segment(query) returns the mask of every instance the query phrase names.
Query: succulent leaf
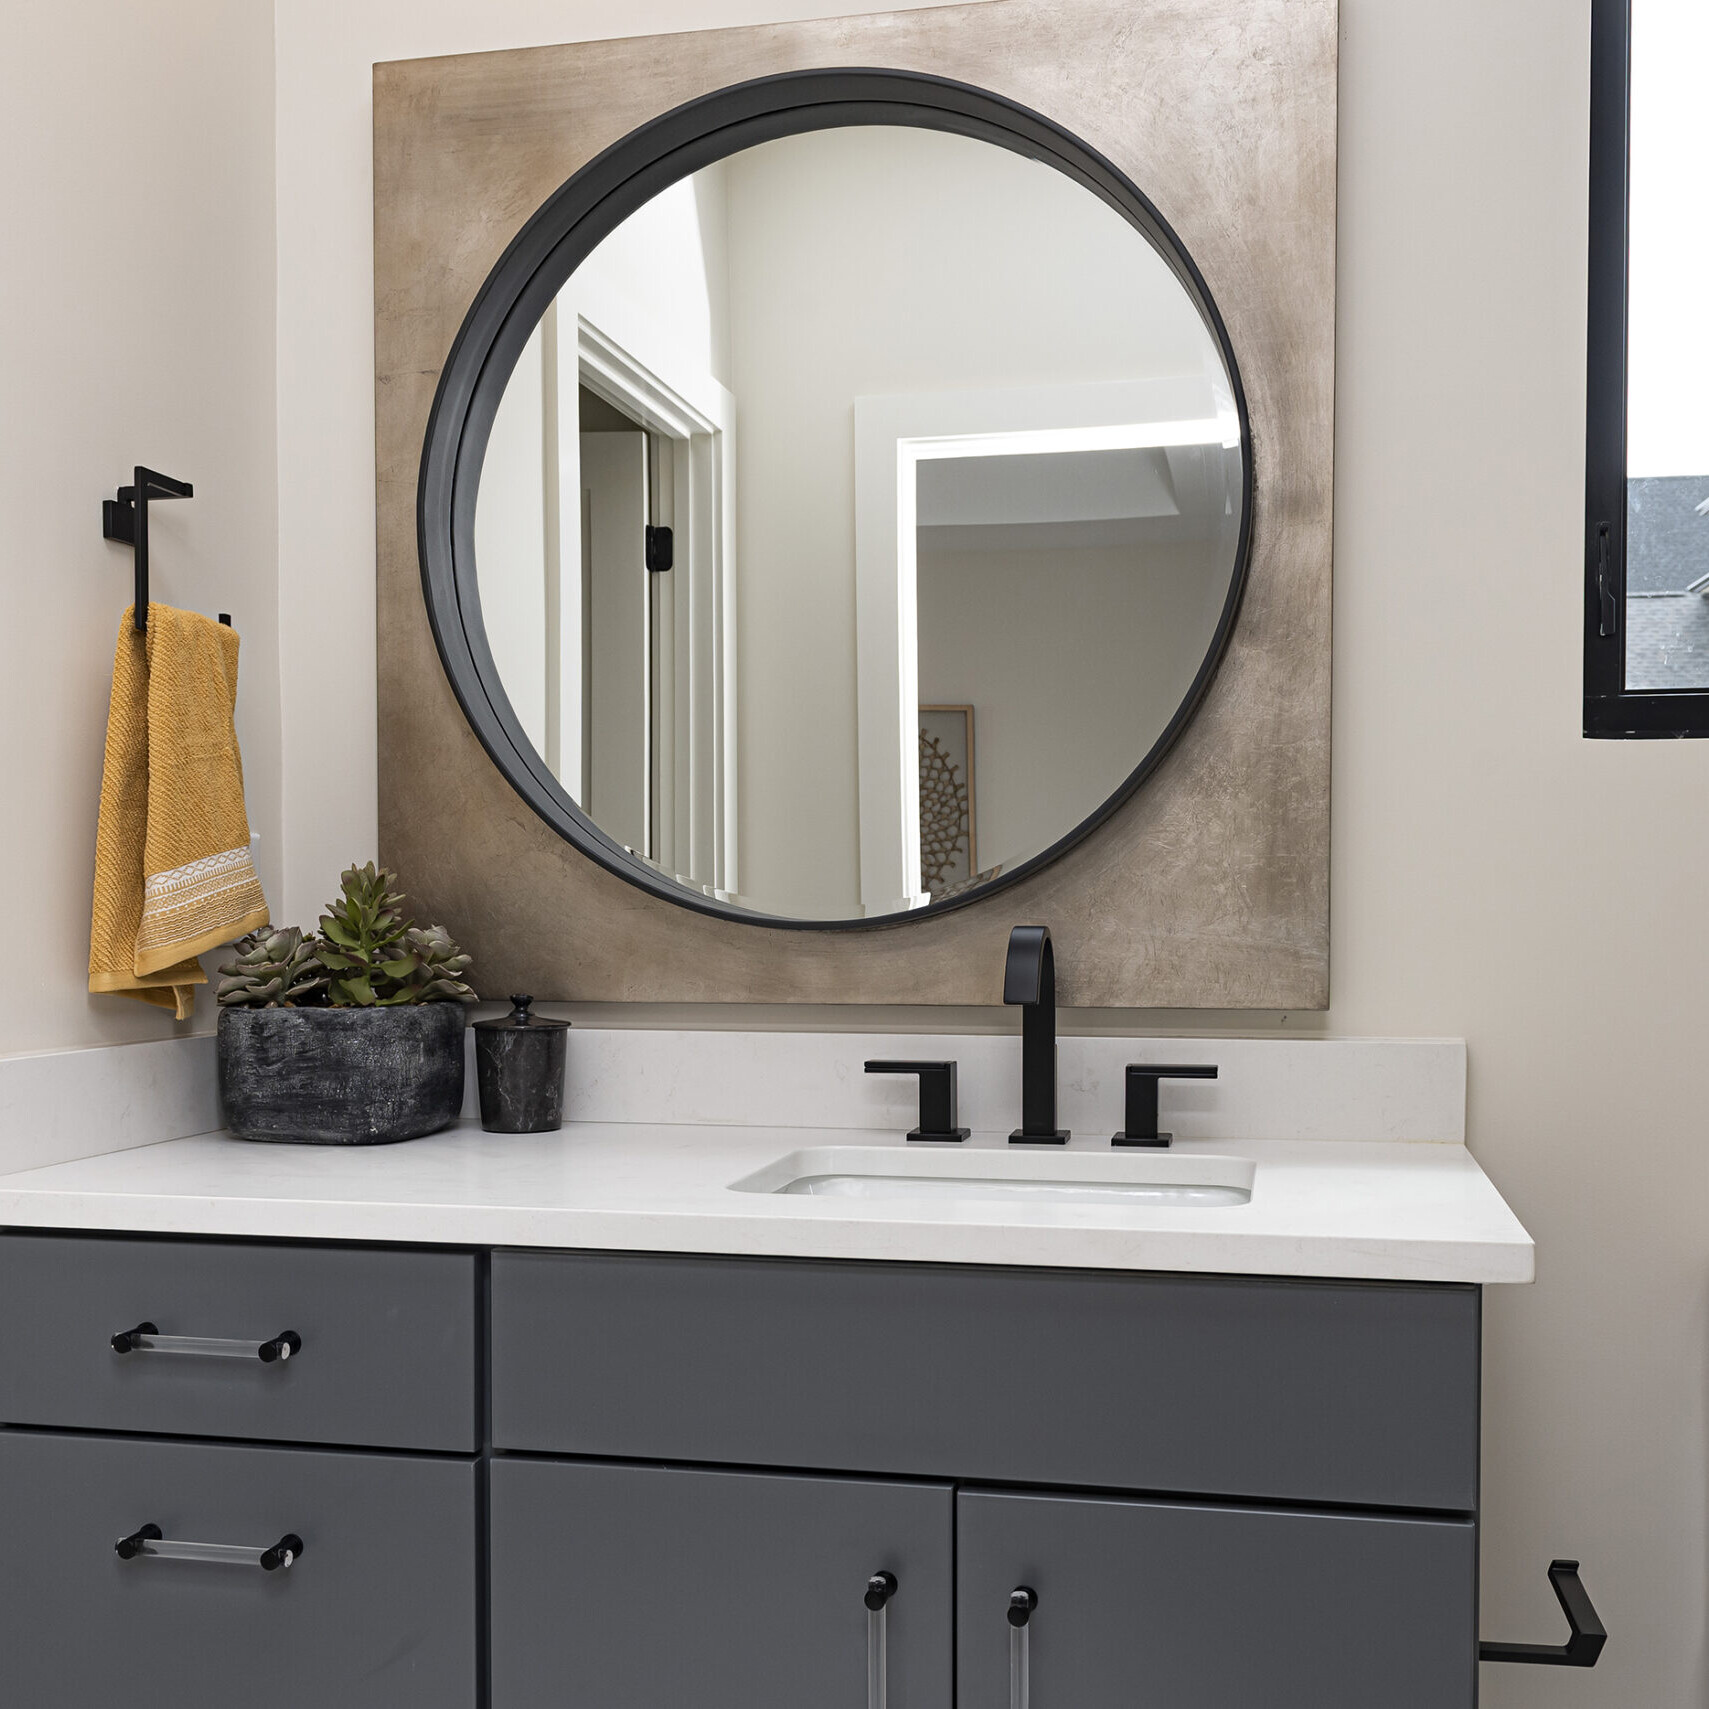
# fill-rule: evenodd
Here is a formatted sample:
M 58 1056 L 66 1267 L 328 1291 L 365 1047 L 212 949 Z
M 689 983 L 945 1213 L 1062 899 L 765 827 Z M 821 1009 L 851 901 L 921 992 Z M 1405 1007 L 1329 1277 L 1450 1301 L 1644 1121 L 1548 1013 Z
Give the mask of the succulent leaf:
M 361 868 L 353 866 L 342 874 L 342 894 L 321 918 L 320 960 L 331 976 L 326 999 L 335 1006 L 385 1006 L 443 1000 L 475 1002 L 475 992 L 458 977 L 471 965 L 442 926 L 418 928 L 402 913 L 403 895 L 395 889 L 396 875 L 369 862 Z
M 299 928 L 267 928 L 238 940 L 232 947 L 236 958 L 218 969 L 223 976 L 215 992 L 219 1003 L 228 1006 L 270 1007 L 293 1006 L 302 998 L 315 996 L 327 983 L 326 971 L 317 955 L 315 940 L 306 939 Z

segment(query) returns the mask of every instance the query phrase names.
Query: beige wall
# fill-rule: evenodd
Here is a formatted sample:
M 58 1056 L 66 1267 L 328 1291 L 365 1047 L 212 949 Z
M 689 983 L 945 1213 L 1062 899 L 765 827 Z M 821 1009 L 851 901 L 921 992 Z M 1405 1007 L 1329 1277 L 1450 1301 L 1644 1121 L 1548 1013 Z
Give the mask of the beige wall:
M 1595 1673 L 1485 1667 L 1485 1709 L 1684 1709 L 1709 1695 L 1704 1649 L 1709 1170 L 1703 1074 L 1709 911 L 1699 873 L 1709 840 L 1709 744 L 1584 743 L 1578 732 L 1586 0 L 1344 0 L 1333 1009 L 1306 1027 L 1350 1034 L 1464 1034 L 1471 1047 L 1471 1144 L 1540 1241 L 1537 1285 L 1492 1291 L 1487 1307 L 1484 1601 L 1491 1636 L 1549 1639 L 1559 1628 L 1542 1570 L 1552 1554 L 1578 1555 L 1615 1637 Z M 288 895 L 307 912 L 347 857 L 373 845 L 368 80 L 371 60 L 761 17 L 745 0 L 516 0 L 477 8 L 470 0 L 293 0 L 279 8 L 281 547 L 287 653 L 286 804 L 291 830 Z M 72 505 L 32 506 L 37 528 L 66 530 L 54 575 L 113 574 Z M 1300 1030 L 1294 1017 L 1078 1016 L 1077 1025 Z M 698 1011 L 700 1022 L 848 1024 L 846 1012 Z M 115 262 L 90 229 L 57 229 L 94 272 Z M 85 389 L 53 405 L 105 433 L 105 394 L 84 407 Z M 1003 1014 L 929 1012 L 915 1024 L 1007 1026 Z M 32 600 L 53 583 L 34 574 L 53 538 L 25 534 Z M 126 437 L 88 473 L 90 507 L 112 459 L 133 457 Z M 67 921 L 22 977 L 64 959 Z M 58 718 L 83 718 L 81 754 L 97 721 L 81 697 Z M 58 720 L 36 715 L 45 746 L 69 741 Z M 184 390 L 200 424 L 216 386 Z M 79 443 L 53 413 L 38 431 Z M 85 860 L 86 828 L 63 845 Z M 161 76 L 181 62 L 161 45 Z
M 87 995 L 86 972 L 95 821 L 115 633 L 132 591 L 130 550 L 101 539 L 100 507 L 139 462 L 194 483 L 196 497 L 151 512 L 152 598 L 205 612 L 230 611 L 242 639 L 239 724 L 260 870 L 271 899 L 281 870 L 275 532 L 273 36 L 271 7 L 248 0 L 84 0 L 62 5 L 19 0 L 5 7 L 0 72 L 0 498 L 0 769 L 5 798 L 0 880 L 8 915 L 9 971 L 0 985 L 0 1054 L 164 1037 L 209 1027 L 207 1002 L 185 1027 L 134 1000 Z
M 1709 743 L 1584 742 L 1579 719 L 1587 40 L 1584 0 L 1345 0 L 1342 105 L 1332 1030 L 1463 1034 L 1470 1043 L 1470 1143 L 1539 1241 L 1538 1283 L 1492 1293 L 1487 1306 L 1484 1606 L 1492 1634 L 1547 1637 L 1558 1628 L 1542 1571 L 1551 1555 L 1579 1556 L 1613 1635 L 1603 1666 L 1587 1676 L 1485 1667 L 1485 1709 L 1675 1709 L 1704 1702 L 1706 1389 L 1709 1318 L 1709 1104 L 1703 1071 L 1709 1010 L 1709 911 L 1698 878 L 1709 835 Z

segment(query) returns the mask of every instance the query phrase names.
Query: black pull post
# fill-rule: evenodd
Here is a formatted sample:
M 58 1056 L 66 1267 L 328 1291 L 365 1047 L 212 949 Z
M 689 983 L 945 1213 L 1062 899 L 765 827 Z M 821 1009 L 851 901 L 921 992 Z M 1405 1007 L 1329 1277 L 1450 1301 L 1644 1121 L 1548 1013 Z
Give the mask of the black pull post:
M 865 1072 L 872 1074 L 913 1074 L 920 1078 L 919 1125 L 907 1134 L 909 1141 L 952 1143 L 966 1140 L 971 1130 L 958 1125 L 958 1074 L 956 1061 L 870 1060 L 864 1063 Z
M 146 1523 L 135 1532 L 117 1541 L 114 1546 L 115 1552 L 121 1560 L 133 1560 L 142 1554 L 145 1542 L 162 1540 L 163 1534 L 158 1524 Z
M 1125 1117 L 1123 1129 L 1112 1136 L 1112 1144 L 1119 1147 L 1169 1147 L 1174 1135 L 1159 1131 L 1159 1082 L 1163 1079 L 1216 1079 L 1219 1069 L 1214 1065 L 1151 1065 L 1129 1064 L 1126 1069 Z

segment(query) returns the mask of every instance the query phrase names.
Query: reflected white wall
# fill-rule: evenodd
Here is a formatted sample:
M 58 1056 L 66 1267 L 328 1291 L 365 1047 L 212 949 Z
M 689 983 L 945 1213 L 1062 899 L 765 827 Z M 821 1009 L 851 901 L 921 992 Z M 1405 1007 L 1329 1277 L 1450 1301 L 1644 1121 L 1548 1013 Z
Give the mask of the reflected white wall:
M 822 917 L 860 910 L 855 624 L 853 402 L 860 395 L 1107 381 L 1202 373 L 1205 332 L 1162 259 L 1112 211 L 1056 171 L 988 144 L 922 130 L 867 128 L 817 133 L 766 145 L 727 160 L 732 382 L 739 401 L 738 557 L 740 574 L 742 889 L 772 911 Z
M 524 732 L 542 755 L 547 750 L 546 505 L 543 339 L 537 328 L 518 362 L 495 417 L 482 474 L 475 519 L 475 548 L 485 633 L 501 681 Z
M 918 560 L 919 682 L 921 704 L 971 704 L 975 709 L 975 804 L 978 859 L 982 870 L 1036 854 L 1090 815 L 1143 757 L 1187 691 L 1200 661 L 1182 651 L 1180 638 L 1206 629 L 1204 544 L 1150 545 L 1140 559 L 1128 548 L 999 552 L 921 552 Z

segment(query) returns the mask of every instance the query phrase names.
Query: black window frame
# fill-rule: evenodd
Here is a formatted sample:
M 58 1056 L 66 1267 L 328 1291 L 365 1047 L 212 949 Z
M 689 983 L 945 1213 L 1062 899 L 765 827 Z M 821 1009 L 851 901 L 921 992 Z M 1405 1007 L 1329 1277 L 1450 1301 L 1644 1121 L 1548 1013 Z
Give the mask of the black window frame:
M 1625 686 L 1626 619 L 1631 0 L 1592 0 L 1590 137 L 1584 642 L 1584 735 L 1602 738 L 1672 738 L 1709 736 L 1709 690 L 1629 691 Z

